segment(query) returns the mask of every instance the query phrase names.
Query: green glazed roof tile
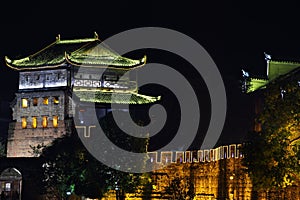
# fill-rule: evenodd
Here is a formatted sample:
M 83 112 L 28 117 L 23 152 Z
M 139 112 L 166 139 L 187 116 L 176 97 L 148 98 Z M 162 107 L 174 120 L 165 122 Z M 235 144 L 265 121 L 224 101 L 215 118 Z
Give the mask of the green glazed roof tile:
M 259 89 L 262 89 L 266 87 L 270 82 L 275 81 L 279 78 L 283 76 L 287 75 L 291 73 L 295 70 L 296 70 L 300 67 L 300 63 L 298 62 L 287 61 L 283 61 L 269 60 L 268 63 L 268 76 L 266 79 L 258 78 L 251 77 L 248 82 L 249 86 L 247 93 L 253 92 Z
M 85 39 L 81 39 L 65 40 L 58 39 L 54 42 L 37 52 L 29 56 L 19 59 L 12 59 L 5 57 L 6 64 L 10 67 L 17 70 L 29 70 L 45 68 L 51 68 L 58 67 L 64 65 L 68 63 L 70 64 L 83 66 L 87 65 L 91 65 L 101 67 L 109 67 L 127 69 L 144 65 L 146 61 L 145 57 L 139 60 L 135 60 L 123 57 L 118 54 L 112 50 L 110 48 L 97 38 L 89 38 Z
M 154 97 L 140 94 L 136 93 L 132 93 L 112 92 L 90 91 L 74 91 L 73 94 L 74 94 L 81 100 L 79 101 L 88 102 L 102 103 L 117 104 L 144 104 L 153 103 L 159 100 L 160 100 L 160 96 L 158 97 Z
M 249 93 L 257 90 L 262 88 L 266 85 L 267 85 L 269 81 L 265 79 L 251 78 L 250 77 L 249 85 L 249 89 L 248 87 L 247 93 Z

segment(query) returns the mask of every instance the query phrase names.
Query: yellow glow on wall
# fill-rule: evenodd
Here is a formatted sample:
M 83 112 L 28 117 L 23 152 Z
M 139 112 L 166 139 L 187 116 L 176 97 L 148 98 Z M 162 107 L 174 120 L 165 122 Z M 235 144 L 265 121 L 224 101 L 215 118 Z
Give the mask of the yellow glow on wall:
M 59 104 L 59 97 L 54 97 L 53 101 L 55 105 L 56 104 Z
M 44 97 L 43 99 L 43 103 L 44 105 L 48 105 L 49 101 L 48 102 L 48 97 Z
M 28 99 L 24 98 L 22 98 L 22 108 L 27 108 L 28 106 Z
M 22 117 L 22 127 L 23 129 L 27 128 L 27 118 L 26 117 Z
M 48 124 L 48 121 L 47 116 L 43 116 L 42 120 L 42 124 L 43 128 L 46 128 Z
M 37 117 L 32 117 L 32 128 L 37 128 Z
M 58 116 L 53 116 L 53 126 L 54 128 L 58 127 Z
M 256 132 L 260 132 L 262 130 L 261 125 L 260 123 L 256 122 L 255 121 L 254 129 Z

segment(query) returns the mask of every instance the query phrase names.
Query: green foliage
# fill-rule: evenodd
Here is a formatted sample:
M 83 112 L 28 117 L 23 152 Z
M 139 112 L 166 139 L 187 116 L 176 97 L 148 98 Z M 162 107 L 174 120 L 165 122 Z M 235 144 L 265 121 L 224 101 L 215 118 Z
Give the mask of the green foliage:
M 187 177 L 176 177 L 173 179 L 171 181 L 168 187 L 165 188 L 166 193 L 172 196 L 174 198 L 172 199 L 180 200 L 193 199 L 195 195 L 194 183 L 193 182 L 189 176 Z
M 169 183 L 167 187 L 165 187 L 165 194 L 169 195 L 172 199 L 180 200 L 193 199 L 194 199 L 195 195 L 195 187 L 194 183 L 195 179 L 195 175 L 194 173 L 195 167 L 193 164 L 189 164 L 182 168 L 183 173 L 179 174 L 175 173 L 174 175 L 168 176 L 169 180 Z
M 296 79 L 285 79 L 268 85 L 270 86 L 264 92 L 264 107 L 261 113 L 257 116 L 256 120 L 261 123 L 262 128 L 261 132 L 249 132 L 249 141 L 244 144 L 243 150 L 245 158 L 243 159 L 244 163 L 247 167 L 254 186 L 258 190 L 262 189 L 266 190 L 280 188 L 284 188 L 298 181 L 300 177 L 300 164 L 299 166 L 300 154 L 299 132 L 300 124 L 300 89 Z
M 113 169 L 103 164 L 93 157 L 87 150 L 82 143 L 76 132 L 57 139 L 50 145 L 43 149 L 41 157 L 44 161 L 44 188 L 46 188 L 46 193 L 62 198 L 67 198 L 67 192 L 70 192 L 79 196 L 84 196 L 90 198 L 101 198 L 108 190 L 116 190 L 119 199 L 123 199 L 124 192 L 135 192 L 136 188 L 140 185 L 141 174 L 137 174 L 127 173 Z M 136 141 L 135 138 L 123 136 L 121 137 L 116 137 L 116 135 L 120 134 L 119 129 L 116 128 L 111 120 L 112 116 L 108 116 L 100 122 L 103 126 L 105 131 L 111 138 L 120 139 L 115 141 L 121 145 L 127 144 L 134 151 L 145 152 L 147 148 L 147 140 L 141 141 Z M 129 144 L 136 144 L 131 146 Z
M 47 146 L 44 145 L 44 143 L 40 144 L 36 145 L 38 146 L 34 146 L 30 145 L 31 151 L 28 152 L 32 154 L 32 156 L 37 157 L 39 157 L 42 153 L 42 149 Z
M 45 148 L 42 155 L 45 163 L 43 166 L 44 170 L 44 182 L 45 186 L 48 190 L 47 193 L 51 192 L 50 196 L 53 195 L 66 198 L 68 191 L 81 196 L 92 198 L 100 198 L 109 190 L 118 187 L 127 192 L 132 192 L 137 186 L 139 182 L 139 177 L 138 175 L 126 173 L 112 169 L 104 165 L 97 160 L 85 149 L 77 135 L 73 135 L 54 140 L 54 143 L 50 146 Z
M 142 175 L 141 183 L 142 195 L 144 200 L 148 200 L 152 199 L 151 197 L 153 188 L 151 176 L 151 173 L 146 173 Z

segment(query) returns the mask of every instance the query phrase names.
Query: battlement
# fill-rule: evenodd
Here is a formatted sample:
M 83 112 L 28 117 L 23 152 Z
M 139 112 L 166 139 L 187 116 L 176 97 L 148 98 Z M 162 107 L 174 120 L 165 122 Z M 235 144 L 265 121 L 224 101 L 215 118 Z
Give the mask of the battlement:
M 160 164 L 181 163 L 204 162 L 212 162 L 220 160 L 233 158 L 237 159 L 238 158 L 242 158 L 243 156 L 241 149 L 242 144 L 230 144 L 232 145 L 222 146 L 212 149 L 197 150 L 191 151 L 166 151 L 148 152 L 149 160 L 150 163 L 155 164 Z

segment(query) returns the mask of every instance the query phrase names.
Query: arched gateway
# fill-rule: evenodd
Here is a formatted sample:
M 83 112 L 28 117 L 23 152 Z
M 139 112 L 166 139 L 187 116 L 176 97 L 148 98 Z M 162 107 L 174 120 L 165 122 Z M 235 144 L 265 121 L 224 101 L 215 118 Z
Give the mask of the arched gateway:
M 19 170 L 18 170 L 14 168 L 7 168 L 1 172 L 0 179 L 0 195 L 1 193 L 0 199 L 11 200 L 21 200 L 21 196 L 22 180 L 22 175 Z

